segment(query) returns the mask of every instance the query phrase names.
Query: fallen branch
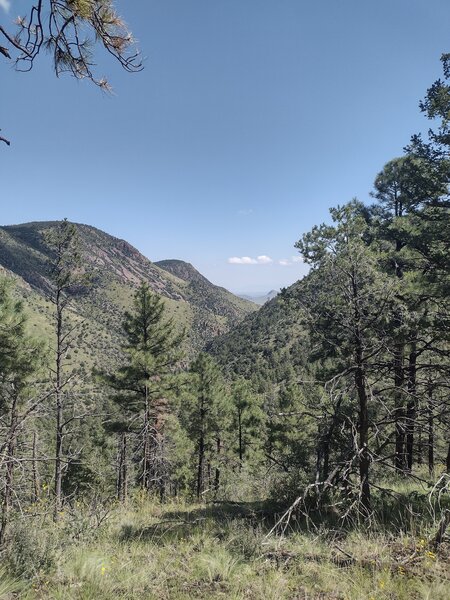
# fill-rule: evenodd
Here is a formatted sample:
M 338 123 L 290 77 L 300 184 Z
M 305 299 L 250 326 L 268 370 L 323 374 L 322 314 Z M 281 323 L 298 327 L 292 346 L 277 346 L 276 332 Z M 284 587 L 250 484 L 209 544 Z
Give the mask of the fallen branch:
M 450 524 L 450 510 L 445 510 L 441 520 L 436 534 L 434 538 L 430 544 L 436 549 L 442 542 L 447 528 Z

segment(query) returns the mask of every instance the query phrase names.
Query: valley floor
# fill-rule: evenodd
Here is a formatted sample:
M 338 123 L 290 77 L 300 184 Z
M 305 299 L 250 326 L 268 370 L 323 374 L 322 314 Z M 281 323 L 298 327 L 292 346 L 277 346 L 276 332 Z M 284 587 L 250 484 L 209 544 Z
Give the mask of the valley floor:
M 291 531 L 286 535 L 265 537 L 274 521 L 258 505 L 243 503 L 218 503 L 207 506 L 181 503 L 160 505 L 138 497 L 125 506 L 77 506 L 61 515 L 61 521 L 54 526 L 46 515 L 25 516 L 14 525 L 13 539 L 14 547 L 4 558 L 15 578 L 5 570 L 0 571 L 0 598 L 81 600 L 142 599 L 176 600 L 229 598 L 236 600 L 332 599 L 347 600 L 410 600 L 415 599 L 448 600 L 450 596 L 450 544 L 444 541 L 437 551 L 428 543 L 433 529 L 421 530 L 412 523 L 408 533 L 376 533 L 355 528 L 350 532 L 334 528 L 312 528 L 308 531 Z

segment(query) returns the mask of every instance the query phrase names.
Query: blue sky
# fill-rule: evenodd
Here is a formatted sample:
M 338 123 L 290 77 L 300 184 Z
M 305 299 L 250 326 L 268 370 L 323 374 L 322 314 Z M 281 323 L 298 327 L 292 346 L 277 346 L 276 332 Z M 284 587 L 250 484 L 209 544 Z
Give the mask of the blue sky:
M 433 81 L 441 75 L 439 54 L 450 50 L 450 3 L 446 0 L 158 0 L 118 3 L 118 7 L 136 36 L 145 59 L 145 71 L 130 76 L 99 51 L 97 74 L 107 76 L 115 91 L 109 97 L 90 84 L 66 77 L 56 80 L 47 56 L 42 56 L 31 73 L 17 73 L 1 58 L 0 129 L 12 142 L 11 148 L 0 146 L 0 199 L 3 224 L 62 218 L 88 223 L 131 242 L 151 259 L 180 258 L 191 262 L 212 281 L 235 291 L 264 291 L 292 283 L 306 271 L 302 262 L 293 262 L 295 241 L 314 224 L 328 219 L 328 208 L 356 196 L 366 201 L 374 178 L 385 162 L 399 155 L 412 134 L 429 127 L 417 104 Z M 30 7 L 29 0 L 12 0 L 8 15 L 1 7 L 8 4 L 3 0 L 0 4 L 0 23 L 7 23 Z

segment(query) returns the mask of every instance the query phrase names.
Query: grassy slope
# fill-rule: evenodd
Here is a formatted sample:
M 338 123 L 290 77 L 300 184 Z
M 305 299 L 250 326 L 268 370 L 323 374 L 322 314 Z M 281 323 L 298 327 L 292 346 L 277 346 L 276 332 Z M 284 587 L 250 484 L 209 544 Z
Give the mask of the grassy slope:
M 338 524 L 321 525 L 320 529 L 303 525 L 292 527 L 283 535 L 266 537 L 274 519 L 273 508 L 251 503 L 226 503 L 209 506 L 178 503 L 159 505 L 138 496 L 126 506 L 113 505 L 108 509 L 78 505 L 68 509 L 56 527 L 46 515 L 45 499 L 36 509 L 36 515 L 29 514 L 19 519 L 15 531 L 15 551 L 5 557 L 5 563 L 16 567 L 16 579 L 0 574 L 0 598 L 2 586 L 21 587 L 21 598 L 28 600 L 59 599 L 97 600 L 143 598 L 163 600 L 176 600 L 229 598 L 235 600 L 298 600 L 302 599 L 367 600 L 449 600 L 450 545 L 445 541 L 436 552 L 429 542 L 437 526 L 429 510 L 427 492 L 399 483 L 398 496 L 391 510 L 401 517 L 396 529 L 392 522 L 386 530 L 381 522 L 368 529 L 364 524 L 347 529 Z M 412 519 L 410 510 L 418 513 Z

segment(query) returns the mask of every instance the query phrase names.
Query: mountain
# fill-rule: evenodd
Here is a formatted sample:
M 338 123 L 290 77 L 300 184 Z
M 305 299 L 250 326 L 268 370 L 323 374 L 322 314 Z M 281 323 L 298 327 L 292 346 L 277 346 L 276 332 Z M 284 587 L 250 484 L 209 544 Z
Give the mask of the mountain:
M 222 315 L 228 319 L 231 323 L 236 324 L 242 320 L 243 314 L 247 314 L 256 310 L 250 303 L 250 302 L 235 295 L 224 288 L 213 284 L 196 270 L 191 264 L 180 260 L 173 260 L 164 260 L 153 263 L 158 267 L 185 282 L 187 285 L 185 292 L 188 298 L 189 298 L 200 307 L 211 311 L 218 315 Z
M 239 297 L 252 302 L 261 306 L 276 297 L 279 292 L 275 290 L 271 290 L 271 291 L 264 295 L 239 294 Z
M 301 305 L 303 282 L 299 281 L 281 292 L 262 306 L 258 311 L 249 315 L 231 331 L 215 338 L 207 345 L 207 350 L 231 376 L 236 375 L 255 380 L 262 386 L 266 384 L 279 384 L 291 378 L 293 372 L 299 372 L 304 363 L 307 354 L 305 350 L 307 342 L 304 325 L 304 317 Z
M 168 313 L 180 327 L 184 327 L 187 331 L 186 350 L 189 355 L 195 353 L 214 337 L 228 331 L 257 308 L 254 304 L 237 297 L 226 290 L 212 284 L 189 264 L 182 261 L 172 260 L 153 263 L 127 242 L 88 225 L 77 224 L 83 268 L 91 275 L 92 283 L 87 293 L 74 294 L 72 318 L 83 322 L 79 350 L 86 362 L 90 363 L 95 360 L 96 350 L 101 350 L 102 360 L 118 359 L 121 335 L 121 325 L 124 311 L 130 308 L 134 290 L 142 280 L 147 281 L 152 290 L 165 298 Z M 51 308 L 45 298 L 49 285 L 47 273 L 50 255 L 42 236 L 43 232 L 55 226 L 58 222 L 34 222 L 25 224 L 0 227 L 0 265 L 14 276 L 19 294 L 24 297 L 32 315 L 33 326 L 42 332 L 51 330 Z

